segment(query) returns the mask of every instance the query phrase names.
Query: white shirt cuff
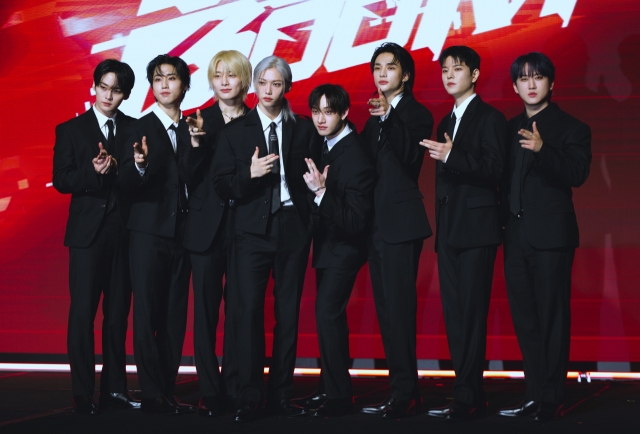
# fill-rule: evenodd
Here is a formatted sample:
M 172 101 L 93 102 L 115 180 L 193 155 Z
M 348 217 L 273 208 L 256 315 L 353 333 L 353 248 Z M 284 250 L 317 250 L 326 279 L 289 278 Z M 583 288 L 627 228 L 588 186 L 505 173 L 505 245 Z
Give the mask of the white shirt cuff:
M 314 199 L 314 202 L 319 206 L 323 198 L 325 193 L 326 193 L 326 188 L 319 197 L 317 195 Z

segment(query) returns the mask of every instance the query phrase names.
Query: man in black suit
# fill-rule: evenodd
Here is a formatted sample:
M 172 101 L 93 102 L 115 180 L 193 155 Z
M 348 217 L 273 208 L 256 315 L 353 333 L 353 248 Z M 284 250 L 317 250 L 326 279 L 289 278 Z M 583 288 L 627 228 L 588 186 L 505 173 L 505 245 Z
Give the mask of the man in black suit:
M 419 144 L 420 140 L 431 135 L 434 120 L 430 112 L 411 95 L 415 74 L 414 61 L 406 49 L 394 43 L 385 43 L 374 51 L 370 66 L 379 97 L 369 99 L 371 117 L 367 121 L 363 133 L 365 146 L 372 155 L 376 172 L 374 192 L 374 215 L 369 236 L 368 259 L 376 310 L 389 371 L 390 397 L 381 404 L 362 408 L 363 413 L 380 415 L 384 418 L 394 419 L 419 413 L 421 408 L 421 397 L 418 385 L 416 349 L 416 311 L 417 307 L 416 282 L 423 241 L 432 234 L 418 186 L 418 181 L 425 150 Z
M 467 46 L 453 46 L 444 50 L 440 57 L 443 83 L 447 92 L 456 100 L 451 115 L 445 116 L 438 126 L 438 141 L 425 140 L 421 143 L 428 148 L 430 157 L 436 160 L 436 246 L 442 304 L 450 352 L 456 376 L 453 388 L 453 402 L 446 407 L 430 409 L 429 415 L 451 419 L 467 420 L 485 416 L 487 408 L 483 385 L 483 376 L 486 348 L 486 327 L 496 250 L 501 241 L 497 185 L 501 175 L 506 147 L 506 121 L 503 115 L 493 107 L 483 102 L 475 92 L 475 86 L 480 74 L 480 56 Z
M 304 403 L 307 408 L 314 410 L 314 416 L 326 417 L 343 416 L 353 412 L 353 396 L 350 374 L 349 334 L 346 309 L 357 274 L 366 261 L 367 244 L 366 229 L 372 209 L 372 197 L 375 175 L 373 167 L 358 137 L 354 126 L 347 121 L 350 103 L 348 93 L 338 85 L 326 84 L 317 87 L 311 92 L 308 101 L 315 127 L 324 141 L 323 154 L 318 168 L 312 159 L 307 159 L 309 171 L 303 176 L 308 187 L 315 195 L 314 212 L 318 220 L 314 226 L 313 265 L 316 270 L 317 292 L 315 309 L 322 368 L 319 390 L 322 396 L 314 395 Z
M 69 268 L 70 304 L 68 328 L 68 351 L 71 370 L 74 408 L 78 413 L 97 414 L 97 409 L 93 401 L 95 367 L 94 344 L 94 320 L 102 292 L 103 298 L 102 348 L 103 364 L 100 387 L 100 407 L 138 408 L 140 404 L 129 397 L 126 384 L 126 354 L 125 345 L 131 299 L 127 246 L 128 237 L 123 225 L 129 208 L 115 187 L 120 155 L 116 156 L 116 136 L 119 140 L 126 126 L 134 120 L 117 109 L 123 100 L 128 99 L 136 77 L 129 65 L 109 58 L 97 65 L 94 72 L 94 89 L 96 93 L 96 104 L 85 113 L 57 126 L 53 165 L 53 185 L 59 192 L 72 194 L 64 243 L 70 250 Z
M 228 307 L 239 310 L 237 332 L 239 404 L 235 419 L 241 422 L 254 420 L 260 410 L 264 394 L 263 373 L 265 352 L 264 335 L 264 296 L 270 273 L 274 278 L 275 319 L 274 340 L 267 392 L 267 409 L 273 414 L 285 416 L 303 416 L 305 410 L 291 403 L 296 350 L 299 309 L 311 238 L 310 221 L 311 195 L 302 177 L 307 169 L 305 158 L 317 158 L 318 138 L 311 122 L 293 114 L 283 94 L 291 89 L 292 77 L 289 65 L 279 57 L 271 56 L 260 61 L 254 70 L 253 81 L 259 101 L 256 108 L 227 127 L 220 134 L 213 167 L 215 189 L 221 198 L 235 200 L 235 231 L 230 255 L 235 271 L 230 277 L 237 280 L 231 285 L 239 291 L 240 305 Z
M 511 66 L 511 77 L 514 89 L 525 105 L 524 112 L 508 122 L 509 163 L 501 184 L 503 217 L 505 228 L 504 268 L 508 295 L 515 330 L 523 357 L 526 386 L 525 399 L 515 407 L 503 409 L 497 413 L 502 416 L 519 417 L 531 416 L 540 421 L 552 420 L 560 416 L 569 356 L 571 271 L 575 249 L 579 243 L 578 228 L 572 200 L 572 188 L 581 186 L 589 175 L 591 159 L 591 131 L 587 125 L 566 113 L 550 101 L 555 77 L 555 68 L 550 59 L 542 53 L 530 53 L 517 58 Z
M 118 181 L 122 189 L 131 195 L 132 204 L 127 226 L 130 231 L 130 253 L 131 275 L 134 297 L 134 351 L 142 395 L 142 412 L 175 414 L 194 410 L 191 406 L 180 403 L 174 395 L 175 381 L 180 363 L 186 327 L 190 266 L 188 254 L 182 244 L 187 213 L 187 194 L 184 179 L 179 176 L 179 164 L 189 146 L 198 146 L 201 132 L 192 127 L 192 138 L 190 139 L 190 128 L 181 117 L 180 104 L 190 84 L 190 69 L 180 57 L 159 55 L 147 65 L 147 77 L 157 102 L 151 112 L 129 126 L 123 143 L 124 157 Z

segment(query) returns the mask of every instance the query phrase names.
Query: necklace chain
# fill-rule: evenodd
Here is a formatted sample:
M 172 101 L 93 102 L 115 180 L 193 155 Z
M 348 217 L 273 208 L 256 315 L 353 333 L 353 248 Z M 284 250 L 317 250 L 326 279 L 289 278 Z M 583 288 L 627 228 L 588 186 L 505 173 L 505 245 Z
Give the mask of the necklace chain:
M 245 109 L 243 108 L 241 112 L 235 116 L 233 116 L 233 117 L 226 113 L 227 112 L 222 111 L 222 114 L 227 117 L 230 121 L 235 119 L 239 117 L 244 115 L 245 113 Z

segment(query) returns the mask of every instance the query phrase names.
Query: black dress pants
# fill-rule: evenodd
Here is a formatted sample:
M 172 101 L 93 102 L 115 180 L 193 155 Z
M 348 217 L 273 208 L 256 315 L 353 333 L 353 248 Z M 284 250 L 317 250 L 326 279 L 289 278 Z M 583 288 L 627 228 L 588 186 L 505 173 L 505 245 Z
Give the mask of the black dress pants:
M 190 267 L 189 255 L 183 245 L 183 236 L 187 213 L 178 212 L 175 236 L 168 238 L 136 231 L 130 231 L 130 253 L 131 275 L 134 297 L 134 351 L 142 398 L 154 398 L 174 395 L 176 377 L 180 365 L 186 328 Z
M 126 378 L 126 351 L 125 346 L 131 300 L 131 286 L 129 276 L 127 234 L 121 225 L 119 213 L 116 209 L 106 215 L 93 242 L 86 248 L 69 247 L 69 269 L 70 305 L 68 323 L 67 343 L 71 372 L 73 395 L 93 395 L 95 382 L 94 322 L 101 295 L 103 293 L 102 353 L 103 357 L 103 366 L 100 384 L 100 393 L 123 393 L 127 391 Z
M 399 400 L 409 400 L 419 397 L 416 351 L 416 312 L 417 306 L 416 283 L 420 256 L 423 244 L 423 239 L 401 243 L 391 244 L 384 242 L 375 222 L 368 248 L 368 261 L 377 316 L 388 366 L 391 396 Z
M 315 305 L 315 310 L 322 369 L 320 391 L 327 394 L 327 398 L 333 399 L 340 398 L 351 398 L 353 394 L 349 369 L 350 364 L 349 341 L 349 332 L 346 311 L 347 306 L 360 266 L 356 267 L 332 267 L 316 269 L 317 293 Z
M 456 376 L 453 386 L 453 396 L 456 401 L 471 405 L 484 405 L 486 398 L 483 387 L 483 374 L 486 356 L 486 327 L 490 298 L 495 258 L 497 250 L 497 246 L 488 246 L 466 249 L 455 249 L 447 243 L 448 226 L 447 205 L 443 204 L 440 210 L 440 218 L 438 223 L 437 254 L 441 298 L 449 348 Z
M 573 247 L 549 250 L 538 250 L 531 247 L 526 237 L 524 220 L 511 217 L 506 226 L 504 256 L 504 266 L 507 291 L 515 330 L 523 357 L 526 386 L 525 399 L 558 404 L 562 402 L 569 358 L 571 314 L 570 308 L 571 270 L 575 251 Z
M 293 207 L 283 207 L 269 217 L 266 234 L 259 235 L 236 230 L 233 242 L 231 259 L 235 269 L 231 276 L 237 282 L 231 285 L 238 290 L 240 297 L 233 300 L 239 303 L 239 314 L 237 318 L 238 384 L 240 391 L 239 401 L 260 402 L 265 395 L 264 390 L 263 373 L 265 354 L 264 311 L 265 292 L 270 274 L 274 280 L 274 309 L 276 323 L 273 333 L 273 348 L 266 396 L 268 401 L 276 402 L 292 398 L 293 372 L 295 367 L 300 300 L 308 261 L 311 236 L 309 228 L 303 224 Z

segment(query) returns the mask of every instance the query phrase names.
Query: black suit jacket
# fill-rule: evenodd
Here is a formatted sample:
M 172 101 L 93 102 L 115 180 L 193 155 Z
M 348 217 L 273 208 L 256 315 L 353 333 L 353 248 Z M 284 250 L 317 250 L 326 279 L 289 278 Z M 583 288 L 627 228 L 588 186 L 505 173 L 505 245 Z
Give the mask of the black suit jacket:
M 212 165 L 217 141 L 217 135 L 226 125 L 218 103 L 215 104 L 200 111 L 204 123 L 203 128 L 206 133 L 205 139 L 199 148 L 188 147 L 184 157 L 181 161 L 180 167 L 181 175 L 186 182 L 190 193 L 189 202 L 189 213 L 185 231 L 184 244 L 187 249 L 197 252 L 205 252 L 211 245 L 220 225 L 225 210 L 228 206 L 228 202 L 220 198 L 213 187 Z M 248 107 L 244 106 L 245 112 L 249 112 Z
M 109 191 L 115 191 L 121 215 L 126 215 L 126 204 L 115 188 L 117 175 L 114 169 L 104 176 L 95 172 L 92 161 L 99 153 L 98 142 L 107 148 L 107 141 L 101 130 L 92 107 L 92 109 L 56 127 L 56 141 L 54 147 L 53 170 L 53 185 L 59 192 L 72 194 L 65 236 L 64 245 L 69 247 L 84 248 L 89 246 L 97 233 L 108 206 Z M 116 118 L 116 137 L 118 141 L 123 137 L 125 128 L 136 119 L 118 111 Z M 107 151 L 121 163 L 122 157 L 118 152 L 119 146 Z
M 259 116 L 256 107 L 247 114 L 231 123 L 220 133 L 213 164 L 213 181 L 216 192 L 222 199 L 235 199 L 235 229 L 255 234 L 265 234 L 270 213 L 272 190 L 271 173 L 263 177 L 252 179 L 250 175 L 251 160 L 257 146 L 259 150 L 259 158 L 268 155 L 267 146 Z M 311 195 L 302 176 L 308 169 L 304 159 L 311 158 L 318 162 L 320 143 L 312 122 L 296 115 L 296 121 L 282 121 L 282 153 L 279 157 L 284 159 L 285 177 L 293 203 L 302 222 L 306 225 L 310 223 Z
M 430 138 L 433 126 L 433 118 L 429 110 L 409 95 L 404 95 L 395 108 L 391 108 L 389 116 L 381 124 L 377 116 L 369 118 L 363 131 L 364 143 L 375 158 L 376 181 L 374 192 L 374 205 L 376 222 L 384 241 L 388 243 L 397 243 L 426 238 L 432 234 L 418 185 L 418 180 L 424 157 L 425 148 L 418 143 L 422 140 Z
M 180 119 L 177 136 L 177 156 L 174 152 L 168 133 L 156 115 L 152 112 L 129 125 L 122 143 L 124 156 L 119 173 L 118 182 L 122 191 L 130 196 L 131 208 L 127 225 L 128 229 L 164 237 L 173 237 L 175 233 L 177 214 L 179 210 L 179 189 L 184 187 L 185 180 L 180 177 L 178 168 L 180 160 L 190 146 L 190 136 L 185 119 Z M 148 164 L 143 177 L 137 170 L 134 159 L 133 145 L 135 142 L 142 143 L 142 137 L 146 137 L 148 149 Z
M 572 187 L 579 187 L 585 182 L 590 172 L 591 154 L 591 131 L 589 126 L 561 110 L 555 103 L 551 104 L 532 118 L 527 118 L 526 112 L 510 120 L 508 126 L 510 144 L 509 151 L 509 164 L 502 181 L 503 207 L 503 216 L 508 219 L 510 190 L 517 152 L 520 147 L 518 131 L 521 127 L 531 131 L 534 120 L 544 144 L 538 153 L 525 150 L 522 174 L 521 200 L 528 243 L 538 249 L 550 249 L 566 247 L 577 247 L 579 243 L 579 233 L 572 198 Z
M 446 163 L 436 161 L 436 177 L 437 191 L 442 188 L 447 198 L 448 216 L 448 231 L 446 243 L 456 248 L 470 248 L 497 245 L 501 244 L 501 228 L 499 216 L 498 183 L 502 174 L 507 145 L 507 129 L 505 117 L 498 110 L 483 102 L 477 94 L 465 111 L 459 125 Z M 438 127 L 437 138 L 439 142 L 443 142 L 450 114 L 443 118 Z M 436 215 L 440 216 L 441 197 L 436 197 Z
M 329 165 L 326 183 L 326 190 L 319 206 L 314 204 L 314 208 L 319 218 L 319 223 L 314 226 L 313 259 L 312 263 L 315 268 L 337 267 L 361 267 L 366 261 L 367 243 L 365 230 L 373 207 L 373 190 L 375 179 L 375 171 L 353 126 L 351 132 L 334 145 L 328 154 L 322 157 L 318 168 L 322 173 L 326 165 Z

